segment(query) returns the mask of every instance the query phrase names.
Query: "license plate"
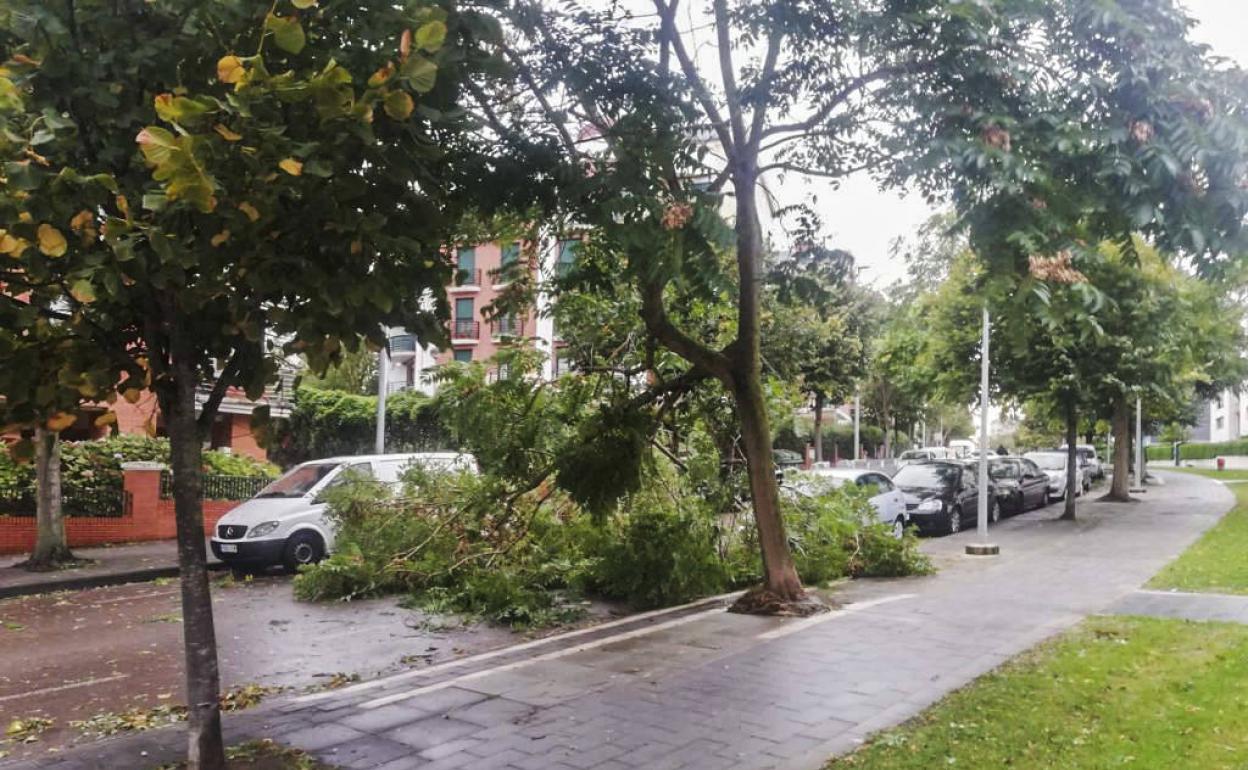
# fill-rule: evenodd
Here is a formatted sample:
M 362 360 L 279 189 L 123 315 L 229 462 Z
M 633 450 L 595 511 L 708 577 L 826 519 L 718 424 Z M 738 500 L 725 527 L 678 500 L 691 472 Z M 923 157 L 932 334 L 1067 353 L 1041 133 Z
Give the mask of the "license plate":
M 222 553 L 238 553 L 238 546 L 234 544 L 227 544 L 223 543 L 219 545 Z

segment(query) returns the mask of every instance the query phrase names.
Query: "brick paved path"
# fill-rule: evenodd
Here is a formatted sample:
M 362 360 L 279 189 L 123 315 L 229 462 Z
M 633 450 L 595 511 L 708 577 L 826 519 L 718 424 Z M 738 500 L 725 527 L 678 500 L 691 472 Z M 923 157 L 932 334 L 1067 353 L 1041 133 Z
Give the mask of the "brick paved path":
M 992 533 L 1003 555 L 979 559 L 960 555 L 973 531 L 925 544 L 942 569 L 934 578 L 855 582 L 837 591 L 847 610 L 806 620 L 746 617 L 700 607 L 493 657 L 340 691 L 324 698 L 285 701 L 227 719 L 229 739 L 265 736 L 300 747 L 339 767 L 387 770 L 462 768 L 707 769 L 818 768 L 828 756 L 851 749 L 870 733 L 909 718 L 940 697 L 1087 615 L 1113 607 L 1182 550 L 1234 503 L 1226 488 L 1200 478 L 1170 474 L 1165 487 L 1150 489 L 1143 504 L 1081 503 L 1081 522 L 1056 522 L 1057 507 L 1004 521 Z M 182 748 L 182 732 L 170 729 L 91 746 L 21 768 L 140 768 L 176 757 Z

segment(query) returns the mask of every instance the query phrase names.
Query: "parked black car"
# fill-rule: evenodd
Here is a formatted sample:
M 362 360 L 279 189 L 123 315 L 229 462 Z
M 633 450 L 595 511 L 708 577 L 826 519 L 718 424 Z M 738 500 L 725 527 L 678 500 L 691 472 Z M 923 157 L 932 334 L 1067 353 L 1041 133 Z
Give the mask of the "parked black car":
M 894 483 L 907 495 L 906 506 L 912 521 L 924 534 L 951 534 L 960 531 L 964 523 L 975 522 L 980 492 L 975 472 L 962 462 L 933 460 L 911 464 L 901 468 L 893 478 Z M 988 493 L 989 521 L 999 521 L 1000 509 L 990 482 Z
M 989 475 L 995 489 L 996 498 L 1001 509 L 1014 514 L 1024 512 L 1032 508 L 1045 506 L 1050 502 L 1049 491 L 1049 478 L 1034 462 L 1023 457 L 1007 456 L 989 460 Z

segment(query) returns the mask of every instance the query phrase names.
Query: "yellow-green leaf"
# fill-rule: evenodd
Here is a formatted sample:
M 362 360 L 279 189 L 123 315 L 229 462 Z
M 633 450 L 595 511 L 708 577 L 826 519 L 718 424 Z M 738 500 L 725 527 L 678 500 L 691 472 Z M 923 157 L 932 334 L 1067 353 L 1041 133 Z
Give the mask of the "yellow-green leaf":
M 245 75 L 245 69 L 241 58 L 234 55 L 227 55 L 218 60 L 217 67 L 217 77 L 220 82 L 228 84 L 235 84 L 240 82 Z
M 301 10 L 305 10 L 317 6 L 317 0 L 291 0 L 294 7 Z
M 410 95 L 403 91 L 392 91 L 385 96 L 384 103 L 384 109 L 387 115 L 396 120 L 404 120 L 410 116 L 414 108 L 414 103 Z
M 45 223 L 40 225 L 37 230 L 38 249 L 44 254 L 51 257 L 61 257 L 67 252 L 67 243 L 65 237 L 55 228 Z
M 294 176 L 298 176 L 302 175 L 303 163 L 294 158 L 286 158 L 279 162 L 279 168 L 288 174 Z
M 443 21 L 433 20 L 422 25 L 415 34 L 415 43 L 424 50 L 431 53 L 437 51 L 444 44 L 447 33 L 447 26 Z
M 231 130 L 227 127 L 221 124 L 214 125 L 214 130 L 223 138 L 227 141 L 236 142 L 242 139 L 241 135 Z
M 273 34 L 274 41 L 279 48 L 292 54 L 297 54 L 302 51 L 306 43 L 305 33 L 298 19 L 294 17 L 281 17 L 271 14 L 266 18 L 265 25 L 266 29 Z
M 426 93 L 432 90 L 436 82 L 437 64 L 425 57 L 416 54 L 402 64 L 401 75 L 410 82 L 411 87 L 419 93 Z
M 243 202 L 238 204 L 237 208 L 246 215 L 250 221 L 255 222 L 261 217 L 255 206 L 248 202 Z
M 155 109 L 159 117 L 163 120 L 173 123 L 192 121 L 213 109 L 211 104 L 186 97 L 167 93 L 157 95 L 154 100 Z
M 85 279 L 79 279 L 72 284 L 69 290 L 72 297 L 79 302 L 83 304 L 89 304 L 95 301 L 96 297 L 95 291 L 91 282 Z

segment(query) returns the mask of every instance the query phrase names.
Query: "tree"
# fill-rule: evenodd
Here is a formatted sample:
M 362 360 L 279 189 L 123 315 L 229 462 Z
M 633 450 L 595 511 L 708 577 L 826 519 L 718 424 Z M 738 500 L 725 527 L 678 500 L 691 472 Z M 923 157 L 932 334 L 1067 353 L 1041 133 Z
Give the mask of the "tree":
M 301 380 L 301 386 L 317 389 L 343 391 L 357 395 L 374 395 L 377 391 L 377 371 L 378 353 L 362 343 L 354 350 L 343 350 L 340 359 L 321 376 L 308 372 Z
M 131 0 L 56 4 L 25 0 L 0 13 L 0 44 L 7 62 L 0 93 L 21 93 L 24 103 L 4 147 L 24 158 L 7 166 L 1 198 L 7 293 L 65 289 L 62 333 L 101 352 L 86 370 L 58 355 L 63 381 L 101 398 L 155 391 L 170 434 L 189 699 L 189 767 L 223 767 L 215 641 L 206 571 L 200 493 L 201 437 L 229 388 L 241 387 L 254 399 L 274 379 L 279 355 L 304 354 L 314 370 L 322 371 L 362 335 L 380 346 L 383 326 L 404 326 L 429 342 L 441 340 L 447 303 L 440 290 L 452 273 L 443 249 L 468 205 L 487 208 L 515 190 L 482 152 L 456 102 L 460 75 L 491 58 L 484 48 L 501 42 L 497 27 L 477 14 L 362 0 L 280 0 L 269 9 L 243 0 Z M 54 406 L 55 392 L 21 392 L 12 407 L 34 416 Z M 4 328 L 31 328 L 39 312 L 10 302 L 3 305 Z M 437 300 L 430 309 L 415 301 L 427 288 Z M 501 176 L 484 185 L 490 168 Z
M 526 92 L 516 95 L 511 85 L 481 84 L 483 104 L 506 100 L 507 108 L 494 111 L 491 122 L 500 137 L 547 135 L 563 153 L 574 221 L 593 227 L 588 238 L 623 262 L 650 339 L 682 359 L 689 378 L 713 379 L 732 400 L 740 425 L 765 576 L 762 594 L 752 594 L 739 606 L 793 607 L 806 598 L 789 553 L 771 456 L 771 433 L 762 378 L 761 331 L 764 244 L 757 193 L 766 178 L 785 173 L 812 174 L 840 180 L 862 167 L 882 167 L 894 156 L 910 153 L 909 140 L 932 112 L 955 113 L 969 100 L 991 112 L 1002 90 L 1002 67 L 1014 45 L 1015 19 L 1003 11 L 1009 3 L 964 4 L 939 0 L 875 7 L 782 0 L 710 3 L 707 12 L 717 40 L 714 66 L 700 67 L 686 32 L 678 28 L 675 0 L 654 0 L 655 15 L 635 18 L 614 5 L 568 5 L 559 13 L 532 2 L 520 3 L 511 15 L 518 33 L 505 52 Z M 703 337 L 672 322 L 673 295 L 687 292 L 704 299 L 726 285 L 734 306 L 734 332 L 727 341 Z M 949 127 L 945 142 L 981 155 L 976 120 Z M 717 257 L 731 255 L 726 267 Z

